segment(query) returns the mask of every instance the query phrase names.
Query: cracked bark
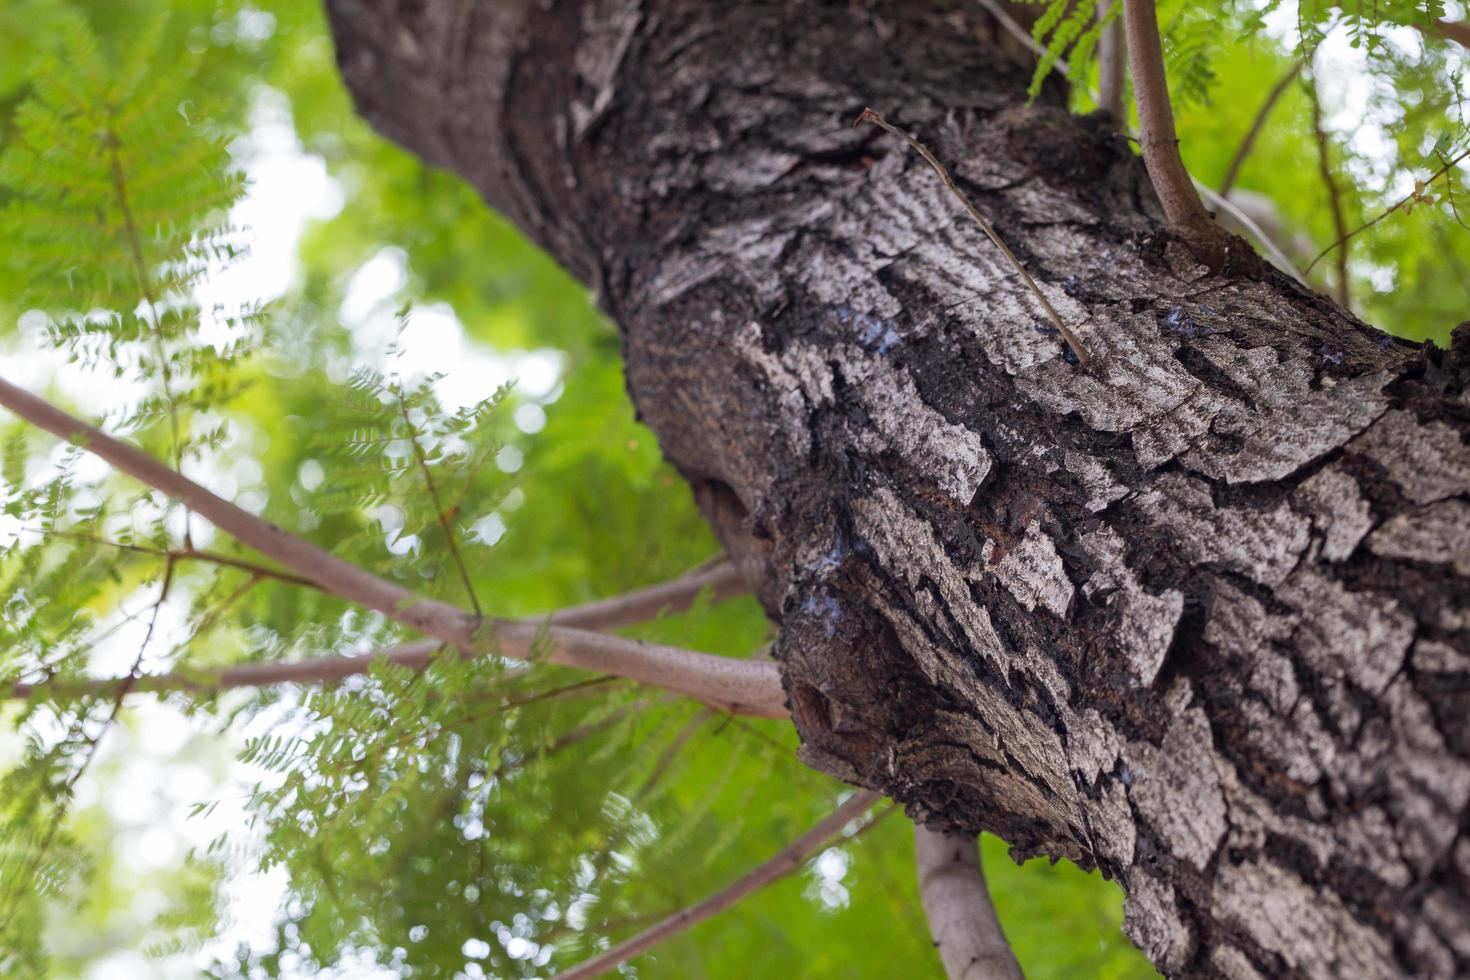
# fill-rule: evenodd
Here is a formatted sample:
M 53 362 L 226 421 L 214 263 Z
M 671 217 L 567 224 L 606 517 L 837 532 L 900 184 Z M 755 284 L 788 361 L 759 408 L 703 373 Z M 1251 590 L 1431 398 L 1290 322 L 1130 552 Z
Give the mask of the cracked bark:
M 895 797 L 935 830 L 1000 833 L 1019 855 L 1061 855 L 1119 879 L 1128 895 L 1126 931 L 1161 969 L 1176 976 L 1452 976 L 1470 969 L 1470 841 L 1463 832 L 1470 793 L 1470 329 L 1450 352 L 1397 344 L 1255 260 L 1238 241 L 1215 272 L 1166 235 L 1144 170 L 1101 120 L 1065 114 L 1055 88 L 1025 109 L 1027 70 L 1008 60 L 991 27 L 929 4 L 706 4 L 688 0 L 440 2 L 329 0 L 344 75 L 369 121 L 430 161 L 457 171 L 596 292 L 622 331 L 629 391 L 781 632 L 776 650 L 807 763 Z M 870 104 L 935 148 L 1094 355 L 1090 370 L 1075 367 L 1012 271 L 947 197 L 936 176 L 896 142 L 849 124 Z

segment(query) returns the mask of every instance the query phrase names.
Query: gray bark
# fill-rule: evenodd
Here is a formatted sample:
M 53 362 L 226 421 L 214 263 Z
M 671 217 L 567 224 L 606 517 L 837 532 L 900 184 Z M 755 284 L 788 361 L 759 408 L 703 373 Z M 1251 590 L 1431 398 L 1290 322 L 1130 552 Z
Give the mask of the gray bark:
M 1054 90 L 1025 108 L 1026 69 L 1009 61 L 983 20 L 940 3 L 703 3 L 693 0 L 329 1 L 341 66 L 362 111 L 383 132 L 466 179 L 595 290 L 621 330 L 633 401 L 781 629 L 777 652 L 807 763 L 905 801 L 912 816 L 938 830 L 998 832 L 1019 855 L 1048 854 L 1099 867 L 1127 891 L 1127 932 L 1162 970 L 1177 976 L 1451 976 L 1470 969 L 1470 843 L 1463 831 L 1470 792 L 1470 395 L 1470 339 L 1447 352 L 1397 343 L 1261 264 L 1238 242 L 1216 269 L 1164 234 L 1143 168 L 1102 120 L 1068 116 Z M 1094 363 L 1079 369 L 1017 278 L 913 154 L 878 131 L 849 126 L 865 104 L 919 134 L 954 171 L 1086 345 Z

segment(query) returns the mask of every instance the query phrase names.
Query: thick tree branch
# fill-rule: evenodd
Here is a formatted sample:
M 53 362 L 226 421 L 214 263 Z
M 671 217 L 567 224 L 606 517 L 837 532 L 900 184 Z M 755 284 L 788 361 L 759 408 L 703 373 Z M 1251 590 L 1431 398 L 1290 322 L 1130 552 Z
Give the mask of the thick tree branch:
M 736 712 L 774 717 L 787 716 L 776 665 L 759 661 L 737 660 L 603 635 L 576 628 L 480 618 L 439 600 L 424 598 L 341 559 L 219 497 L 136 448 L 115 439 L 0 378 L 0 405 L 60 438 L 78 444 L 125 473 L 179 501 L 243 543 L 342 598 L 375 611 L 469 655 L 493 652 L 515 659 L 533 659 L 544 654 L 550 662 L 616 675 L 673 690 Z
M 1470 967 L 1470 900 L 1464 882 L 1464 813 L 1470 802 L 1470 494 L 1470 330 L 1448 351 L 1423 352 L 1391 341 L 1242 251 L 1227 247 L 1218 266 L 1162 230 L 1142 168 L 1103 119 L 1068 116 L 1052 83 L 1028 102 L 1029 69 L 983 32 L 956 31 L 952 10 L 912 3 L 713 5 L 693 0 L 584 0 L 580 4 L 402 5 L 383 0 L 329 0 L 341 66 L 362 111 L 383 131 L 458 173 L 591 284 L 620 326 L 630 394 L 781 631 L 776 648 L 806 763 L 902 799 L 926 826 L 999 833 L 1016 850 L 1093 862 L 1126 888 L 1128 934 L 1171 976 L 1451 976 Z M 1085 323 L 1091 368 L 1068 365 L 1025 286 L 909 153 L 846 125 L 859 105 L 902 106 L 905 124 L 946 162 L 1069 323 Z
M 674 913 L 643 932 L 557 976 L 556 980 L 586 980 L 606 972 L 725 910 L 750 894 L 782 878 L 796 870 L 849 822 L 860 817 L 882 797 L 872 791 L 860 791 L 772 857 L 730 885 L 700 902 Z
M 921 897 L 933 939 L 950 980 L 1022 980 L 1022 972 L 999 921 L 985 879 L 977 840 L 971 835 L 931 831 L 915 823 L 915 851 Z

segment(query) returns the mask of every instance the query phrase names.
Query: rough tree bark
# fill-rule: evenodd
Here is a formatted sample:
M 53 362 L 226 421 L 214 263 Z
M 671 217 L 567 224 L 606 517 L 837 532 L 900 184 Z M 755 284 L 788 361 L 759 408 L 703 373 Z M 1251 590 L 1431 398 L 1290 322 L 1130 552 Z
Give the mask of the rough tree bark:
M 1470 761 L 1470 337 L 1448 352 L 1399 344 L 1258 262 L 1237 242 L 1221 268 L 1206 268 L 1166 235 L 1142 166 L 1102 119 L 1067 115 L 1055 89 L 1025 108 L 1026 69 L 1009 60 L 979 14 L 928 2 L 710 3 L 697 0 L 328 0 L 344 74 L 368 120 L 433 163 L 458 171 L 596 292 L 623 333 L 628 384 L 636 404 L 781 629 L 777 652 L 807 763 L 895 797 L 932 828 L 999 833 L 1022 855 L 1048 854 L 1099 867 L 1127 890 L 1127 932 L 1160 968 L 1176 976 L 1450 976 L 1470 968 L 1470 838 L 1465 837 Z M 914 154 L 888 135 L 849 123 L 868 104 L 926 140 L 951 167 L 1081 337 L 1094 363 L 1079 369 L 1017 279 Z

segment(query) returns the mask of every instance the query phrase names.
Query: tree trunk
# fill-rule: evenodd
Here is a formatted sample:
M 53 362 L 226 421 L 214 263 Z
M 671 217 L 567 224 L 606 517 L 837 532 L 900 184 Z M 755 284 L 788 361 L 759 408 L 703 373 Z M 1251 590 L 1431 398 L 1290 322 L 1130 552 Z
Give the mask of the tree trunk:
M 1160 230 L 1158 207 L 1140 163 L 1102 120 L 1068 115 L 1056 90 L 1025 107 L 1026 76 L 971 8 L 921 3 L 703 3 L 692 0 L 329 1 L 341 67 L 364 115 L 384 132 L 436 164 L 454 169 L 589 285 L 621 328 L 632 398 L 781 629 L 777 652 L 808 764 L 892 795 L 934 829 L 997 832 L 1024 855 L 1064 856 L 1123 882 L 1128 933 L 1163 971 L 1179 976 L 1450 976 L 1470 968 L 1470 841 L 1462 832 L 1470 791 L 1470 447 L 1470 329 L 1450 352 L 1398 344 L 1262 264 L 1236 241 L 1223 268 L 1206 268 Z M 1093 364 L 1080 368 L 1018 279 L 915 154 L 889 135 L 850 122 L 868 104 L 917 134 L 945 160 L 1086 345 Z

